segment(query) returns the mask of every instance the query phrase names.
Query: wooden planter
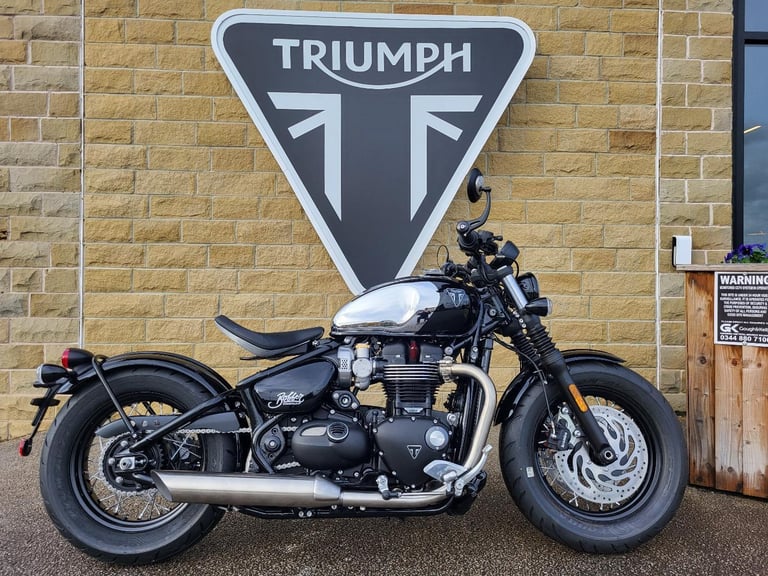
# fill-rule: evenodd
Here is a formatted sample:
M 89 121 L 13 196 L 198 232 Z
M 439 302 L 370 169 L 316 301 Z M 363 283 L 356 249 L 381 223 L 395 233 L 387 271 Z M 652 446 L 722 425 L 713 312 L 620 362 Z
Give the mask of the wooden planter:
M 768 348 L 764 347 L 714 344 L 714 272 L 718 270 L 736 272 L 768 271 L 767 265 L 721 265 L 704 267 L 685 266 L 686 277 L 687 353 L 688 395 L 688 429 L 690 468 L 690 483 L 768 499 Z

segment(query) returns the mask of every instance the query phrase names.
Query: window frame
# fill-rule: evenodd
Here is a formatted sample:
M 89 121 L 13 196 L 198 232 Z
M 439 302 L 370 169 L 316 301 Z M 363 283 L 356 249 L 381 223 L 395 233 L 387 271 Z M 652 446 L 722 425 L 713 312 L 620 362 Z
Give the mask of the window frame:
M 744 243 L 744 138 L 745 56 L 746 46 L 752 44 L 768 45 L 768 30 L 761 32 L 746 30 L 745 14 L 746 10 L 746 0 L 734 0 L 733 11 L 734 30 L 733 39 L 732 84 L 733 103 L 732 107 L 733 123 L 732 153 L 733 157 L 732 230 L 732 236 L 733 248 Z

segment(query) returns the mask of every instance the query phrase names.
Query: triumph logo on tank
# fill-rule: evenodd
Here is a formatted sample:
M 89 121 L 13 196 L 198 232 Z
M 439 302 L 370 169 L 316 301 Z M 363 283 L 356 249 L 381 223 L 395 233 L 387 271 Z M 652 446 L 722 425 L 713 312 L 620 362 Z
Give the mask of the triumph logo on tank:
M 508 18 L 452 17 L 247 10 L 231 10 L 218 18 L 212 30 L 212 45 L 223 69 L 281 167 L 318 234 L 351 290 L 356 293 L 374 285 L 410 274 L 443 217 L 457 189 L 503 113 L 533 59 L 535 41 L 531 30 L 519 20 Z

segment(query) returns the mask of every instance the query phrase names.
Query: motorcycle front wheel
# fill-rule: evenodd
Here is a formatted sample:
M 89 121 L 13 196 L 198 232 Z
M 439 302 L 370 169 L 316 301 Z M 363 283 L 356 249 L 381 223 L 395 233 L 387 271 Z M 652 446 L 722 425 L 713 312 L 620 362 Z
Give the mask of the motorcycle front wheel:
M 524 515 L 546 535 L 578 551 L 597 553 L 619 553 L 631 550 L 658 534 L 673 516 L 682 499 L 688 476 L 687 453 L 681 426 L 671 408 L 658 390 L 637 374 L 619 365 L 590 361 L 569 367 L 572 376 L 617 456 L 615 462 L 604 466 L 592 460 L 588 445 L 561 391 L 552 385 L 535 385 L 528 389 L 501 430 L 501 468 L 508 490 Z
M 40 484 L 43 500 L 49 516 L 62 534 L 79 549 L 104 561 L 128 564 L 142 564 L 160 561 L 181 552 L 196 543 L 216 525 L 224 512 L 209 505 L 177 503 L 166 501 L 151 483 L 149 472 L 153 469 L 168 469 L 217 472 L 234 471 L 236 459 L 234 439 L 228 435 L 179 430 L 139 453 L 125 457 L 125 450 L 131 439 L 127 431 L 107 438 L 97 432 L 120 417 L 103 386 L 96 382 L 71 398 L 54 420 L 47 434 L 41 455 Z M 161 369 L 131 368 L 109 376 L 109 383 L 127 416 L 180 414 L 210 398 L 210 394 L 197 384 L 175 373 Z

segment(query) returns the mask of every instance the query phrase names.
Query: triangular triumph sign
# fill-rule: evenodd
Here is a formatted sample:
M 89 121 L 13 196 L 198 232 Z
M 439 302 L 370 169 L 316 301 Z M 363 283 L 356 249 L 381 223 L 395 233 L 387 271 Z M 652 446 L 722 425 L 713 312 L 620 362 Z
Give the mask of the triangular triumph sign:
M 533 59 L 535 40 L 532 31 L 519 20 L 508 18 L 451 17 L 252 10 L 232 10 L 219 17 L 212 30 L 212 46 L 224 70 L 281 167 L 329 253 L 353 292 L 411 273 L 469 169 L 503 113 Z

